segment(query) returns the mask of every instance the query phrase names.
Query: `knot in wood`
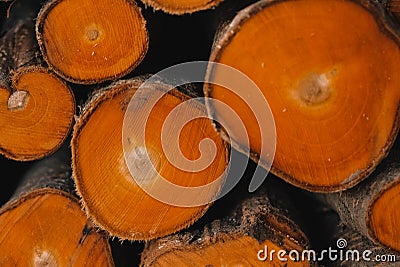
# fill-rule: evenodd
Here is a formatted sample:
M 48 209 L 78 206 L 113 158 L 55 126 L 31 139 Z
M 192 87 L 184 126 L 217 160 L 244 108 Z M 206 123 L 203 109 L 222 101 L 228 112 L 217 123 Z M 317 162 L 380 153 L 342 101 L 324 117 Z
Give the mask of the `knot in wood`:
M 21 91 L 23 90 L 19 91 L 16 91 L 10 95 L 9 99 L 8 100 L 8 109 L 11 110 L 21 110 L 25 109 L 29 99 L 29 93 L 26 91 Z

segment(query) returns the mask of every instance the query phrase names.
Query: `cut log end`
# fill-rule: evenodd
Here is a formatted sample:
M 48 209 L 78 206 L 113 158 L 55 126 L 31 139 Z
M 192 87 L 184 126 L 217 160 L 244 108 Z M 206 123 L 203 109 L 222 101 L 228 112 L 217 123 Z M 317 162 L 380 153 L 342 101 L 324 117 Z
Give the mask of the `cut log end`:
M 400 222 L 400 211 L 398 207 L 400 207 L 400 183 L 398 182 L 392 186 L 388 189 L 384 191 L 380 197 L 372 204 L 369 214 L 370 218 L 369 219 L 371 235 L 373 237 L 380 242 L 380 243 L 393 250 L 400 251 L 400 230 L 399 226 Z M 398 176 L 397 180 L 400 181 L 400 176 Z
M 73 193 L 74 187 L 71 177 L 70 155 L 66 145 L 53 155 L 36 163 L 26 174 L 12 197 L 0 210 L 0 226 L 2 230 L 0 234 L 0 266 L 85 266 L 89 263 L 98 266 L 114 266 L 109 245 L 104 232 L 98 232 L 94 229 L 81 208 L 79 201 Z
M 209 60 L 231 66 L 245 73 L 256 83 L 266 98 L 274 116 L 276 127 L 277 145 L 272 171 L 276 175 L 297 186 L 312 191 L 339 191 L 352 187 L 370 174 L 387 154 L 393 143 L 399 127 L 400 78 L 397 74 L 397 65 L 400 59 L 399 37 L 393 23 L 380 6 L 366 1 L 307 0 L 293 1 L 275 1 L 263 0 L 241 11 L 237 16 L 218 36 Z M 210 84 L 223 78 L 224 73 L 217 66 L 207 70 L 212 82 L 205 84 L 204 91 L 205 95 L 221 101 L 232 107 L 245 123 L 250 141 L 250 151 L 257 162 L 261 150 L 270 144 L 270 140 L 261 138 L 258 122 L 247 104 L 233 92 L 226 88 Z M 225 122 L 224 127 L 235 133 L 237 121 L 230 121 L 228 112 L 210 104 L 209 109 L 217 121 Z M 234 135 L 233 144 L 238 147 L 244 146 L 248 140 Z M 260 163 L 270 161 L 262 157 Z M 340 21 L 333 18 L 340 16 Z
M 38 67 L 31 67 L 27 68 L 20 68 L 15 74 L 13 78 L 12 87 L 14 91 L 10 94 L 8 90 L 0 90 L 0 123 L 2 130 L 0 133 L 0 150 L 2 154 L 12 159 L 24 161 L 37 159 L 48 155 L 54 151 L 62 144 L 70 130 L 75 112 L 75 101 L 72 93 L 65 83 L 60 80 L 54 75 L 50 73 L 46 69 Z
M 89 262 L 92 264 L 102 266 L 113 266 L 110 250 L 106 239 L 100 234 L 95 231 L 85 231 L 86 225 L 86 217 L 82 212 L 78 201 L 69 197 L 61 191 L 53 189 L 45 189 L 33 192 L 15 204 L 3 210 L 0 215 L 0 224 L 2 231 L 0 235 L 0 248 L 2 252 L 0 256 L 0 265 L 11 265 L 15 264 L 27 266 L 84 266 Z M 15 240 L 23 240 L 20 242 Z
M 153 241 L 147 244 L 142 254 L 141 266 L 202 266 L 310 266 L 314 266 L 314 263 L 289 253 L 296 250 L 301 256 L 302 251 L 309 248 L 308 240 L 297 224 L 287 217 L 278 209 L 272 207 L 265 196 L 259 197 L 253 197 L 246 200 L 238 206 L 232 214 L 227 217 L 214 221 L 200 230 L 193 230 L 189 232 L 183 232 Z M 276 257 L 278 252 L 280 256 Z
M 224 0 L 181 0 L 177 1 L 171 0 L 143 0 L 144 3 L 152 7 L 156 10 L 161 10 L 167 13 L 177 15 L 181 15 L 195 12 L 212 8 L 218 5 L 218 4 Z
M 181 186 L 194 187 L 207 184 L 217 179 L 225 170 L 228 159 L 227 146 L 214 130 L 208 118 L 198 118 L 185 125 L 180 133 L 169 134 L 168 142 L 162 142 L 161 130 L 168 115 L 172 110 L 189 98 L 175 90 L 163 95 L 152 109 L 153 96 L 161 92 L 162 84 L 152 85 L 143 92 L 136 92 L 144 80 L 138 79 L 115 83 L 98 95 L 84 108 L 84 112 L 74 128 L 72 142 L 74 178 L 76 182 L 78 192 L 81 196 L 86 210 L 96 224 L 121 239 L 138 240 L 149 239 L 166 235 L 188 226 L 203 215 L 209 204 L 195 207 L 180 207 L 164 203 L 155 199 L 142 190 L 137 184 L 138 180 L 147 188 L 158 188 L 162 191 L 163 177 L 170 182 Z M 177 137 L 180 151 L 174 149 L 173 156 L 181 154 L 189 160 L 201 160 L 201 141 L 206 138 L 213 140 L 217 150 L 214 160 L 209 167 L 197 172 L 186 171 L 174 166 L 168 159 L 162 146 L 173 144 L 172 135 Z M 187 105 L 188 112 L 176 118 L 173 122 L 177 123 L 192 112 L 206 116 L 205 108 L 199 103 L 195 105 Z M 198 197 L 211 199 L 219 192 L 224 179 L 220 179 L 212 190 L 201 192 Z M 164 196 L 172 200 L 186 198 L 182 195 L 169 190 Z M 128 106 L 134 94 L 140 98 L 140 103 Z M 137 135 L 145 128 L 146 136 L 144 143 Z M 151 108 L 150 119 L 145 122 L 146 111 Z M 141 123 L 147 123 L 145 127 L 138 127 Z M 123 128 L 128 130 L 123 136 Z M 99 132 L 99 122 L 102 126 Z
M 321 194 L 317 196 L 330 205 L 339 215 L 343 223 L 354 229 L 359 233 L 368 238 L 373 242 L 392 251 L 400 252 L 400 213 L 398 207 L 400 204 L 400 171 L 399 152 L 391 149 L 391 153 L 384 159 L 373 173 L 365 180 L 354 187 L 344 191 L 332 194 Z
M 92 1 L 70 0 L 66 1 L 52 1 L 44 6 L 38 17 L 36 28 L 38 41 L 44 58 L 51 67 L 66 80 L 78 83 L 95 83 L 120 77 L 128 73 L 140 63 L 148 49 L 148 38 L 145 21 L 138 6 L 132 0 Z
M 252 237 L 248 236 L 241 236 L 236 239 L 227 236 L 226 238 L 219 237 L 219 240 L 202 246 L 196 245 L 179 247 L 180 244 L 175 240 L 174 247 L 176 248 L 164 253 L 154 259 L 144 257 L 141 266 L 145 267 L 154 266 L 194 266 L 192 265 L 209 267 L 216 266 L 282 266 L 283 262 L 288 266 L 295 267 L 310 266 L 309 262 L 294 261 L 287 256 L 283 258 L 286 260 L 278 260 L 277 256 L 271 257 L 268 255 L 264 255 L 272 250 L 276 251 L 286 251 L 284 247 L 278 245 L 268 240 L 264 242 L 260 243 Z M 294 246 L 290 249 L 296 249 L 300 251 L 305 248 Z M 257 258 L 258 254 L 261 259 L 267 257 L 265 261 Z M 160 246 L 171 245 L 173 244 L 159 244 Z M 262 249 L 262 253 L 256 254 Z M 264 252 L 266 247 L 269 251 Z M 284 242 L 288 240 L 281 240 Z M 151 255 L 145 255 L 148 257 Z

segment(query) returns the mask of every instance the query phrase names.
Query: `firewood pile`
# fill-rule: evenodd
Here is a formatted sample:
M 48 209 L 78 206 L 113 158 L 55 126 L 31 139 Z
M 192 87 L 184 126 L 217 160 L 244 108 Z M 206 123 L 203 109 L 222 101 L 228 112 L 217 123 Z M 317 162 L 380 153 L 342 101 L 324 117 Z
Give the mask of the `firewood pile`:
M 383 266 L 400 266 L 400 142 L 398 138 L 400 121 L 400 1 L 394 0 L 110 0 L 0 0 L 0 166 L 3 171 L 0 187 L 0 266 Z

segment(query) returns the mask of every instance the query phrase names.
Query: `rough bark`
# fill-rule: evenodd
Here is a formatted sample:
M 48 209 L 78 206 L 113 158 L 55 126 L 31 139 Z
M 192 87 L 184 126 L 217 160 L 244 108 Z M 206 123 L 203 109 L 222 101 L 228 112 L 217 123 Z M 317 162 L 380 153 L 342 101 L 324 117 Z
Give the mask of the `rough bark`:
M 284 193 L 276 189 L 268 191 L 260 190 L 255 194 L 248 196 L 239 203 L 227 216 L 215 220 L 201 229 L 194 228 L 189 231 L 183 231 L 177 234 L 149 242 L 143 251 L 141 266 L 161 266 L 165 264 L 180 264 L 185 267 L 194 264 L 209 266 L 228 265 L 240 264 L 240 266 L 264 266 L 271 260 L 268 255 L 265 261 L 257 259 L 257 251 L 264 249 L 264 245 L 268 243 L 269 249 L 274 245 L 273 249 L 282 249 L 289 253 L 292 249 L 300 252 L 305 249 L 309 249 L 309 241 L 302 231 L 298 223 L 292 219 L 296 212 Z M 279 262 L 275 257 L 272 264 L 278 264 L 272 266 L 297 266 L 292 262 Z M 298 262 L 299 266 L 314 266 L 315 262 Z M 232 255 L 228 254 L 237 248 L 234 242 L 241 244 L 242 248 Z M 256 242 L 252 244 L 248 241 L 247 237 Z M 269 193 L 279 191 L 276 196 Z M 289 211 L 285 208 L 290 206 Z M 279 195 L 279 199 L 274 198 Z
M 35 19 L 41 5 L 40 1 L 19 0 L 9 6 L 9 15 L 2 26 L 0 36 L 0 124 L 2 128 L 0 135 L 0 153 L 11 159 L 22 161 L 27 161 L 42 158 L 52 153 L 59 148 L 67 136 L 71 128 L 75 111 L 75 100 L 72 92 L 65 82 L 60 79 L 45 66 L 41 56 L 35 34 Z
M 19 200 L 32 191 L 41 190 L 53 189 L 62 191 L 76 198 L 75 188 L 72 177 L 71 162 L 71 153 L 65 145 L 59 149 L 60 150 L 50 157 L 44 159 L 35 164 L 29 172 L 25 176 L 11 198 L 7 203 L 12 203 Z
M 398 19 L 400 18 L 400 1 L 398 0 L 378 0 L 382 5 Z
M 343 254 L 342 260 L 336 260 L 331 266 L 350 267 L 356 266 L 369 267 L 395 267 L 399 265 L 400 260 L 400 256 L 398 253 L 388 250 L 385 248 L 372 242 L 367 238 L 351 228 L 342 223 L 340 223 L 337 228 L 337 231 L 334 236 L 336 243 L 345 240 L 346 245 L 345 248 L 342 248 Z M 348 251 L 356 251 L 359 253 L 354 255 L 354 260 L 352 254 Z M 333 244 L 333 249 L 337 249 L 337 244 Z M 359 260 L 355 260 L 357 256 L 355 255 L 359 255 Z
M 374 242 L 379 242 L 383 246 L 399 250 L 397 245 L 385 243 L 389 241 L 380 240 L 382 237 L 377 236 L 375 228 L 380 226 L 373 223 L 373 217 L 377 211 L 374 206 L 381 198 L 391 190 L 397 190 L 400 185 L 400 168 L 399 153 L 394 150 L 378 167 L 371 175 L 371 176 L 361 183 L 353 188 L 342 192 L 331 194 L 322 194 L 318 196 L 330 205 L 339 215 L 344 223 L 367 237 Z M 387 224 L 391 223 L 400 227 L 400 218 L 395 215 L 395 211 L 387 210 L 386 216 L 387 218 Z M 397 198 L 390 198 L 386 204 L 398 203 Z
M 11 85 L 12 74 L 20 68 L 39 64 L 40 62 L 40 56 L 39 47 L 36 40 L 35 33 L 35 20 L 40 7 L 39 1 L 35 0 L 31 1 L 26 1 L 18 0 L 14 5 L 10 6 L 10 15 L 2 26 L 0 34 L 0 88 L 8 89 L 12 94 L 14 90 Z
M 26 174 L 12 198 L 0 209 L 0 223 L 4 230 L 0 236 L 0 247 L 2 252 L 0 256 L 0 264 L 25 264 L 34 262 L 37 266 L 54 266 L 66 264 L 77 264 L 81 266 L 88 266 L 96 263 L 105 266 L 114 266 L 109 245 L 104 232 L 97 232 L 90 221 L 86 221 L 85 214 L 81 211 L 79 201 L 74 192 L 74 185 L 71 177 L 70 156 L 68 147 L 64 147 L 52 156 L 37 162 Z M 8 239 L 17 236 L 24 238 L 24 244 L 20 246 L 26 250 L 22 251 L 10 247 L 13 241 Z M 33 238 L 26 237 L 27 233 L 22 231 L 32 232 Z M 68 225 L 68 229 L 75 229 L 65 234 L 65 225 Z M 64 236 L 51 236 L 48 232 L 57 233 Z M 74 239 L 78 244 L 65 244 Z M 59 215 L 68 220 L 64 221 L 57 219 Z M 40 214 L 44 210 L 50 212 L 47 214 Z M 66 213 L 73 217 L 65 218 Z M 37 222 L 36 220 L 39 216 L 43 217 Z M 30 218 L 36 218 L 32 222 Z
M 196 3 L 192 1 L 186 4 L 184 0 L 177 1 L 153 0 L 142 0 L 143 3 L 152 7 L 156 10 L 162 10 L 167 13 L 176 15 L 180 15 L 193 13 L 198 11 L 210 9 L 218 5 L 222 0 L 211 0 L 199 1 Z

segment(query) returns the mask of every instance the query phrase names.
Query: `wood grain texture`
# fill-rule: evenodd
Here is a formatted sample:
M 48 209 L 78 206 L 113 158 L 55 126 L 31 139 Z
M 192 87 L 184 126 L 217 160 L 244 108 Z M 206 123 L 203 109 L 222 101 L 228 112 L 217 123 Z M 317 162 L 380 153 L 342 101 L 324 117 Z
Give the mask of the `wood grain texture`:
M 75 110 L 75 98 L 67 84 L 43 66 L 35 36 L 35 19 L 40 5 L 39 1 L 27 1 L 21 0 L 13 4 L 10 10 L 10 17 L 6 18 L 1 30 L 0 49 L 0 128 L 0 153 L 11 159 L 23 161 L 39 159 L 51 154 L 61 146 L 71 129 Z
M 142 255 L 141 266 L 262 266 L 314 266 L 314 262 L 302 261 L 293 261 L 286 255 L 286 261 L 280 261 L 275 255 L 271 257 L 269 253 L 273 250 L 277 251 L 284 250 L 288 254 L 292 249 L 301 252 L 309 247 L 308 240 L 297 224 L 289 217 L 285 216 L 286 212 L 271 203 L 264 192 L 260 192 L 244 200 L 238 205 L 233 210 L 228 216 L 215 220 L 201 229 L 193 230 L 189 232 L 185 231 L 167 237 L 152 241 L 147 244 Z M 260 250 L 264 250 L 267 246 L 266 261 L 259 260 L 257 254 Z M 264 251 L 259 256 L 264 257 Z
M 397 65 L 400 59 L 398 27 L 381 5 L 373 1 L 310 0 L 292 1 L 272 1 L 264 0 L 256 3 L 241 11 L 216 37 L 210 60 L 232 66 L 249 76 L 259 87 L 269 104 L 275 119 L 277 135 L 277 147 L 272 169 L 273 173 L 294 185 L 310 191 L 339 191 L 353 186 L 367 177 L 387 154 L 398 132 L 399 123 L 400 79 L 397 73 Z M 230 90 L 206 83 L 204 90 L 205 95 L 222 101 L 234 109 L 244 120 L 250 139 L 250 148 L 254 159 L 268 167 L 268 159 L 259 159 L 260 149 L 271 141 L 268 135 L 261 140 L 258 123 L 247 104 Z M 233 121 L 221 111 L 209 106 L 212 115 L 225 126 L 234 130 L 237 122 Z M 210 81 L 220 79 L 225 74 L 216 67 L 207 71 Z M 241 151 L 246 150 L 244 136 L 234 136 L 233 146 Z
M 338 260 L 331 266 L 350 267 L 356 266 L 371 267 L 395 267 L 399 265 L 400 259 L 400 255 L 397 253 L 389 250 L 372 242 L 367 238 L 351 228 L 342 223 L 340 223 L 335 234 L 336 240 L 343 239 L 347 240 L 347 246 L 343 249 L 344 253 L 343 260 Z M 350 254 L 349 251 L 354 251 L 352 252 L 357 254 Z
M 386 5 L 389 11 L 393 13 L 396 18 L 400 18 L 400 1 L 398 0 L 387 0 L 386 3 Z
M 90 0 L 54 0 L 48 2 L 41 10 L 38 16 L 36 27 L 37 38 L 44 58 L 51 68 L 66 80 L 77 83 L 88 84 L 98 83 L 105 80 L 114 80 L 131 72 L 143 59 L 148 49 L 148 36 L 146 28 L 146 23 L 137 4 L 131 0 L 102 0 L 98 1 Z
M 214 188 L 201 191 L 198 195 L 184 196 L 173 191 L 165 192 L 167 197 L 176 198 L 212 198 L 219 192 L 224 181 L 224 173 L 228 159 L 228 146 L 215 131 L 206 115 L 205 107 L 199 102 L 192 106 L 186 105 L 184 101 L 190 98 L 176 90 L 164 94 L 152 109 L 145 127 L 146 137 L 143 144 L 136 134 L 139 124 L 132 123 L 125 145 L 123 146 L 122 134 L 124 117 L 127 113 L 131 120 L 144 120 L 146 109 L 151 108 L 153 92 L 162 92 L 163 83 L 147 85 L 146 90 L 140 92 L 140 103 L 136 103 L 133 109 L 128 109 L 128 105 L 132 97 L 145 80 L 138 78 L 131 80 L 121 81 L 113 84 L 96 94 L 86 105 L 74 129 L 72 142 L 74 178 L 86 212 L 98 226 L 121 239 L 140 240 L 155 238 L 175 232 L 190 225 L 204 214 L 210 204 L 193 207 L 183 207 L 175 206 L 156 200 L 140 188 L 135 179 L 143 180 L 149 188 L 159 188 L 163 177 L 168 181 L 179 186 L 194 187 L 205 185 L 213 181 L 217 181 Z M 204 138 L 209 138 L 215 144 L 216 156 L 207 168 L 194 172 L 176 167 L 169 161 L 164 152 L 163 145 L 173 144 L 176 138 L 180 147 L 173 147 L 175 156 L 182 153 L 186 159 L 193 161 L 200 157 L 199 144 Z M 161 138 L 161 131 L 167 115 L 180 104 L 185 105 L 189 113 L 203 114 L 204 117 L 191 121 L 179 133 L 171 132 L 162 143 Z M 187 114 L 180 115 L 183 119 Z M 215 180 L 221 175 L 221 180 Z M 129 161 L 125 156 L 129 154 Z M 155 168 L 157 175 L 151 166 Z
M 114 266 L 109 245 L 104 233 L 99 233 L 94 230 L 81 209 L 79 202 L 73 192 L 74 188 L 71 176 L 70 159 L 63 149 L 50 157 L 38 162 L 27 174 L 23 179 L 21 184 L 10 201 L 3 206 L 0 211 L 0 226 L 2 230 L 0 234 L 0 265 L 5 266 Z
M 218 4 L 224 0 L 177 0 L 179 1 L 171 0 L 142 0 L 143 3 L 152 7 L 156 10 L 161 10 L 167 13 L 177 15 L 181 15 L 189 13 L 189 14 L 195 12 L 212 8 L 218 5 Z
M 399 192 L 400 188 L 400 168 L 399 153 L 396 151 L 389 155 L 372 174 L 369 178 L 353 188 L 345 191 L 333 194 L 320 195 L 326 202 L 336 210 L 345 224 L 361 233 L 374 242 L 378 242 L 384 247 L 394 250 L 400 251 L 400 214 L 397 208 L 400 204 Z

